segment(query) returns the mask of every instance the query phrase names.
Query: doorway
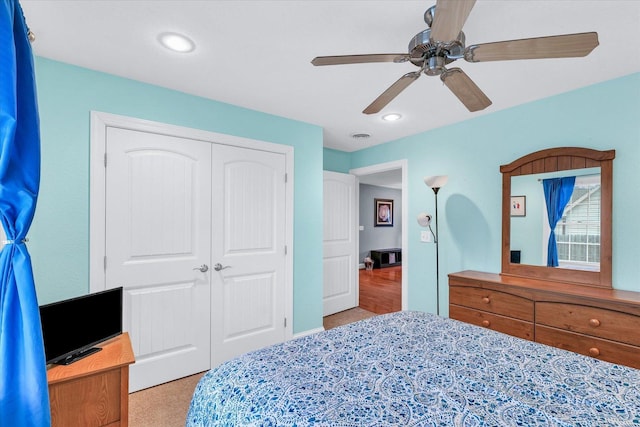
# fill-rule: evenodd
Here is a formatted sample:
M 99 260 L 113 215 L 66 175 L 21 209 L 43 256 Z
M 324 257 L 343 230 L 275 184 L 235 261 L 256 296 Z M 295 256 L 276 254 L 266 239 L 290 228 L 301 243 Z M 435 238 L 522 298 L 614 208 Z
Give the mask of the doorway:
M 399 203 L 401 213 L 396 223 L 402 226 L 400 241 L 401 261 L 399 265 L 368 271 L 359 269 L 360 307 L 377 307 L 384 311 L 391 308 L 385 300 L 389 295 L 389 291 L 396 296 L 390 296 L 391 300 L 397 297 L 397 291 L 391 291 L 389 287 L 385 288 L 386 293 L 381 291 L 385 285 L 392 285 L 399 282 L 400 302 L 400 309 L 405 311 L 408 307 L 408 252 L 408 222 L 407 160 L 400 160 L 391 162 L 364 167 L 350 170 L 350 174 L 355 175 L 358 182 L 358 209 L 360 213 L 360 218 L 369 216 L 373 217 L 373 204 L 361 206 L 359 193 L 361 184 L 391 188 L 400 190 L 400 200 L 393 203 Z M 363 231 L 361 223 L 358 234 L 358 252 L 360 259 L 371 250 L 382 248 L 366 247 L 376 244 L 361 242 L 360 235 Z M 380 300 L 376 305 L 376 299 Z M 393 309 L 398 306 L 394 304 Z

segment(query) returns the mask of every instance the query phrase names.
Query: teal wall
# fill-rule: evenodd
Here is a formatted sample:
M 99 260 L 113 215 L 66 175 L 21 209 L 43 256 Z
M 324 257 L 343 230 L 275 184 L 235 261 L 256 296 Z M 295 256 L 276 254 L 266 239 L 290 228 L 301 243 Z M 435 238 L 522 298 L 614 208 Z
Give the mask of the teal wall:
M 640 263 L 638 259 L 637 241 L 639 237 L 640 198 L 636 197 L 640 183 L 640 72 L 631 75 L 469 120 L 349 154 L 349 168 L 357 168 L 402 159 L 408 160 L 408 218 L 414 218 L 422 211 L 434 212 L 434 194 L 423 183 L 423 175 L 449 175 L 449 182 L 438 194 L 440 245 L 441 310 L 446 315 L 448 305 L 447 274 L 466 269 L 500 272 L 501 232 L 501 175 L 498 167 L 531 152 L 553 147 L 578 146 L 602 150 L 615 149 L 613 227 L 613 280 L 615 288 L 640 291 Z M 409 308 L 435 312 L 435 246 L 419 243 L 420 228 L 414 220 L 406 225 L 409 236 L 408 260 Z M 343 169 L 345 159 L 334 154 L 324 159 L 339 158 L 339 165 L 324 164 L 326 170 Z
M 547 259 L 546 255 L 547 251 L 548 233 L 544 227 L 548 222 L 546 211 L 546 205 L 542 183 L 538 181 L 538 175 L 524 175 L 511 177 L 511 195 L 516 196 L 525 196 L 526 215 L 522 217 L 510 217 L 511 232 L 510 237 L 510 249 L 521 251 L 521 263 L 531 265 L 546 266 Z
M 351 159 L 350 153 L 345 152 L 333 149 L 325 148 L 323 151 L 323 159 L 324 169 L 328 171 L 343 173 L 348 173 L 350 169 L 350 165 Z
M 639 235 L 640 199 L 634 196 L 640 186 L 637 164 L 640 157 L 640 73 L 574 91 L 352 153 L 322 148 L 322 131 L 319 127 L 41 58 L 35 58 L 42 137 L 42 183 L 35 219 L 29 236 L 38 296 L 41 304 L 87 293 L 89 286 L 89 141 L 90 111 L 100 111 L 293 146 L 295 155 L 294 198 L 294 333 L 322 327 L 322 169 L 345 172 L 351 169 L 402 159 L 408 160 L 409 218 L 415 218 L 420 211 L 435 211 L 433 193 L 422 182 L 422 176 L 448 174 L 450 182 L 439 192 L 441 306 L 445 315 L 447 306 L 446 273 L 467 269 L 500 272 L 501 223 L 500 219 L 501 181 L 499 166 L 531 152 L 550 147 L 579 146 L 603 150 L 615 148 L 614 175 L 613 277 L 615 288 L 640 291 L 640 268 L 635 247 Z M 409 309 L 435 311 L 435 246 L 419 243 L 420 228 L 414 220 L 405 225 L 409 234 L 408 262 L 409 270 Z
M 29 234 L 39 304 L 86 294 L 89 289 L 89 190 L 90 110 L 99 111 L 260 140 L 294 147 L 294 333 L 322 327 L 322 129 L 316 126 L 242 108 L 38 57 L 35 62 L 41 126 L 42 154 L 42 170 L 41 189 L 33 225 Z

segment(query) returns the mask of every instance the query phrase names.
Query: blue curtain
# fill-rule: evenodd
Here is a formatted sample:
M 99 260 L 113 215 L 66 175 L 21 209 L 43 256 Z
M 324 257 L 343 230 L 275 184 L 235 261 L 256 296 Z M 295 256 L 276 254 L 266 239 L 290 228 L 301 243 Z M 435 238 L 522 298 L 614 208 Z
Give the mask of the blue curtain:
M 34 215 L 40 179 L 40 146 L 39 125 L 32 54 L 22 10 L 18 0 L 0 0 L 0 220 L 7 236 L 7 242 L 0 254 L 0 426 L 50 426 L 50 415 L 46 368 L 41 326 L 30 257 L 25 242 Z
M 565 178 L 544 179 L 543 184 L 546 203 L 547 207 L 548 219 L 551 230 L 548 243 L 547 262 L 547 266 L 552 267 L 556 267 L 559 265 L 555 230 L 557 223 L 562 217 L 564 209 L 569 201 L 573 192 L 575 181 L 575 177 L 563 177 Z

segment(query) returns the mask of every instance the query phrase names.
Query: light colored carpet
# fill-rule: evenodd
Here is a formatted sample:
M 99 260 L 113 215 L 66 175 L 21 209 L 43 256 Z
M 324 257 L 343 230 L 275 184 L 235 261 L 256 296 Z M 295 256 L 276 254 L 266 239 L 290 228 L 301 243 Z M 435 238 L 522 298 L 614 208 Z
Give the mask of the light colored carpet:
M 185 425 L 188 410 L 193 392 L 198 382 L 205 372 L 129 394 L 129 427 L 177 427 Z M 327 329 L 375 316 L 376 314 L 357 307 L 323 318 L 323 327 Z
M 351 323 L 371 317 L 375 316 L 376 314 L 358 307 L 352 309 L 346 310 L 323 318 L 323 325 L 326 330 L 342 325 Z
M 204 372 L 154 387 L 129 394 L 129 427 L 176 427 L 185 425 L 186 417 L 193 392 Z

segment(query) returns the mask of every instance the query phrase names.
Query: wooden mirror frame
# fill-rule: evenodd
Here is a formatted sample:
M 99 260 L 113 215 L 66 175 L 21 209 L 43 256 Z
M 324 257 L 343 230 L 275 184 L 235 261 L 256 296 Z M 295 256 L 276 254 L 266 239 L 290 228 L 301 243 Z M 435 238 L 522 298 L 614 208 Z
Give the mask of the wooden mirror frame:
M 502 274 L 608 288 L 612 288 L 612 225 L 613 161 L 615 157 L 615 150 L 601 151 L 583 148 L 571 147 L 562 147 L 543 150 L 529 154 L 518 159 L 509 164 L 500 166 L 500 171 L 503 175 L 502 198 Z M 511 217 L 510 212 L 511 180 L 513 176 L 552 172 L 575 169 L 601 167 L 601 211 L 600 224 L 601 228 L 600 251 L 600 271 L 587 271 L 541 266 L 516 264 L 511 263 L 510 252 L 510 231 Z

